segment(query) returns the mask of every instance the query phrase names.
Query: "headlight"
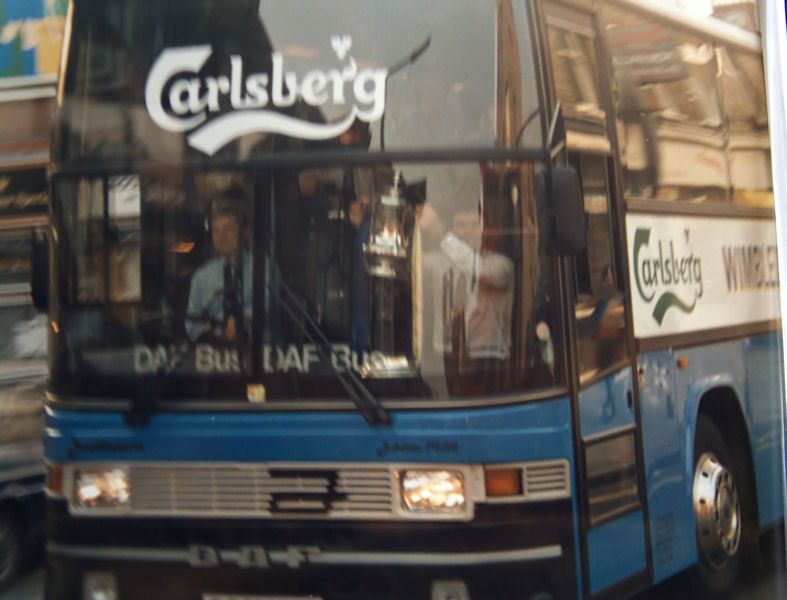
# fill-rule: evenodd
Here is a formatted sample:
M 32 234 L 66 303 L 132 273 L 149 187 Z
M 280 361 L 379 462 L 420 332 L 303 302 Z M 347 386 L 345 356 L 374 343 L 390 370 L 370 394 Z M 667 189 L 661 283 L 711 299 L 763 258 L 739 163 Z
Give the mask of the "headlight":
M 459 513 L 464 512 L 466 503 L 464 478 L 461 472 L 444 470 L 438 471 L 413 471 L 401 472 L 401 489 L 404 505 L 409 511 L 417 513 Z
M 118 596 L 117 583 L 115 576 L 111 573 L 99 572 L 95 572 L 91 571 L 86 573 L 83 580 L 83 600 L 117 600 Z
M 80 508 L 123 508 L 127 506 L 130 500 L 129 479 L 128 470 L 124 468 L 108 468 L 106 469 L 88 469 L 80 470 L 75 473 L 74 486 L 74 504 Z

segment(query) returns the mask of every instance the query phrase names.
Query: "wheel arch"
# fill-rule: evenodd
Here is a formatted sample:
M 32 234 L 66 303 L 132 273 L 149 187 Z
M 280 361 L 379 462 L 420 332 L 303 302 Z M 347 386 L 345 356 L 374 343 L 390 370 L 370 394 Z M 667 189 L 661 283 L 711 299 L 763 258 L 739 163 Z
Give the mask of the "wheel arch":
M 751 441 L 742 406 L 740 396 L 732 386 L 724 385 L 705 390 L 698 398 L 696 410 L 693 421 L 691 445 L 686 449 L 692 463 L 693 459 L 694 441 L 697 421 L 702 415 L 711 419 L 721 432 L 728 446 L 733 457 L 734 465 L 738 473 L 742 473 L 746 478 L 745 484 L 748 490 L 746 512 L 754 519 L 753 523 L 758 523 L 758 512 L 756 474 L 753 458 Z

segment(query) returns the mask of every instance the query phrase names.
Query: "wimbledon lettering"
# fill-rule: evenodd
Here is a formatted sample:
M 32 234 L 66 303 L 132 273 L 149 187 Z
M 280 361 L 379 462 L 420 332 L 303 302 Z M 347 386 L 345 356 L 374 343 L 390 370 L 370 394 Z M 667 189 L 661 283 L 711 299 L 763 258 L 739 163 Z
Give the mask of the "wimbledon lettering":
M 773 245 L 745 245 L 743 246 L 722 246 L 722 254 L 728 291 L 732 292 L 747 291 L 775 288 L 779 286 L 778 260 L 777 247 Z

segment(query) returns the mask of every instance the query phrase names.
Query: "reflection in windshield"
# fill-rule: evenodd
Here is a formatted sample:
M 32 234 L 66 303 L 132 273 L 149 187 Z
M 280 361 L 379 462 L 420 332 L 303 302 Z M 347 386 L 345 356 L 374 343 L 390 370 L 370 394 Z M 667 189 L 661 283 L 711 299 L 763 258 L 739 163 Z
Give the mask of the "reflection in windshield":
M 60 112 L 56 158 L 66 160 L 132 157 L 173 161 L 207 155 L 240 160 L 269 153 L 321 148 L 349 129 L 356 120 L 369 125 L 370 150 L 387 149 L 515 147 L 541 145 L 540 120 L 523 120 L 539 108 L 525 3 L 496 0 L 437 0 L 426 4 L 412 0 L 392 4 L 381 0 L 343 0 L 316 4 L 305 0 L 265 2 L 254 0 L 221 4 L 180 0 L 165 3 L 115 0 L 85 7 L 75 25 L 69 54 L 76 67 L 66 81 L 63 107 Z M 291 15 L 309 13 L 310 19 L 293 19 Z
M 599 11 L 604 40 L 611 53 L 615 102 L 618 116 L 626 192 L 631 196 L 647 199 L 699 203 L 730 203 L 752 206 L 774 206 L 765 97 L 765 83 L 762 57 L 721 42 L 711 43 L 668 24 L 650 22 L 611 6 L 605 6 Z

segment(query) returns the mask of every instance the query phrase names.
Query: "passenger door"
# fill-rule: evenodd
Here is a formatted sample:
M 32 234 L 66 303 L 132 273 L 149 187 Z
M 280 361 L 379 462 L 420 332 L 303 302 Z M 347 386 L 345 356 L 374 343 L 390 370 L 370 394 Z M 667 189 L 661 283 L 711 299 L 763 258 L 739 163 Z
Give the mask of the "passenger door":
M 648 555 L 640 471 L 638 422 L 632 366 L 629 353 L 628 310 L 623 292 L 625 273 L 622 244 L 615 231 L 623 231 L 615 193 L 612 119 L 608 112 L 609 93 L 592 13 L 558 3 L 543 2 L 543 34 L 547 41 L 554 100 L 559 99 L 566 119 L 568 161 L 579 173 L 584 201 L 587 241 L 587 251 L 573 260 L 573 280 L 567 283 L 573 291 L 573 335 L 574 375 L 579 515 L 582 539 L 585 595 L 592 597 L 635 588 L 648 578 Z

